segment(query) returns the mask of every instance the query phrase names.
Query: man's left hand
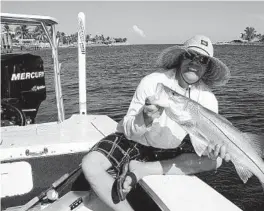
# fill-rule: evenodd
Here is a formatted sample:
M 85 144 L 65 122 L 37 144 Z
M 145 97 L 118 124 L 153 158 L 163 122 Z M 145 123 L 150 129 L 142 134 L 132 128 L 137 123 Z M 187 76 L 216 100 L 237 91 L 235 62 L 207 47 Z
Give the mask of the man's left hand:
M 216 147 L 209 146 L 207 147 L 208 153 L 208 157 L 213 160 L 216 160 L 217 163 L 216 168 L 220 167 L 222 163 L 222 159 L 223 159 L 227 162 L 229 162 L 231 158 L 230 159 L 230 155 L 226 150 L 226 148 L 223 144 L 222 146 L 218 144 L 216 145 L 214 146 Z

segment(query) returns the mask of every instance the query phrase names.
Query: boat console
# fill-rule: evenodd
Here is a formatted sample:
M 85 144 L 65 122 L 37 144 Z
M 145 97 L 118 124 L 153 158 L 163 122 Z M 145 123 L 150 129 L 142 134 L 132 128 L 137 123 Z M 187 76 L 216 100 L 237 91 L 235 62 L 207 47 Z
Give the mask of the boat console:
M 40 56 L 33 55 L 28 53 L 24 54 L 3 54 L 1 57 L 1 126 L 25 125 L 34 123 L 39 107 L 42 101 L 46 99 L 46 94 L 45 77 L 43 65 L 43 61 Z

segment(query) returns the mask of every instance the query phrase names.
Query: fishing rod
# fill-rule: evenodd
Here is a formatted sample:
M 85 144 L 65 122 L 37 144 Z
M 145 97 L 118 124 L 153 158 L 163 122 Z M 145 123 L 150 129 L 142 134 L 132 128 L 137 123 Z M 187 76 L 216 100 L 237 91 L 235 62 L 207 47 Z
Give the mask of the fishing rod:
M 77 168 L 72 171 L 72 172 L 64 174 L 64 175 L 57 180 L 46 190 L 42 192 L 37 196 L 32 199 L 24 205 L 23 206 L 20 210 L 21 211 L 26 211 L 30 209 L 33 206 L 39 202 L 46 196 L 49 191 L 54 190 L 61 186 L 64 182 L 76 174 L 81 168 L 81 164 L 79 164 Z

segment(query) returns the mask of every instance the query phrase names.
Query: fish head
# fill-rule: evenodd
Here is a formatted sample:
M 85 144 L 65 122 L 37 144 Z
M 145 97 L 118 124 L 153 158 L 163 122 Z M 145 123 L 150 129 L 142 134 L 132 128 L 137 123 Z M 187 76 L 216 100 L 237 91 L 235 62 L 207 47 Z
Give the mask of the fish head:
M 191 118 L 188 109 L 187 111 L 188 100 L 187 98 L 178 93 L 164 85 L 160 83 L 157 86 L 154 104 L 165 108 L 166 113 L 174 120 L 178 122 L 181 121 L 185 121 L 190 119 Z
M 158 83 L 156 88 L 155 95 L 151 96 L 147 98 L 148 103 L 151 104 L 156 105 L 160 107 L 167 108 L 169 107 L 170 93 L 166 90 L 170 88 L 168 88 L 163 85 L 164 84 Z
M 158 83 L 156 90 L 156 94 L 152 102 L 155 104 L 165 108 L 169 107 L 173 107 L 176 110 L 182 110 L 185 106 L 187 102 L 185 97 L 181 95 L 173 90 L 166 86 L 161 83 Z

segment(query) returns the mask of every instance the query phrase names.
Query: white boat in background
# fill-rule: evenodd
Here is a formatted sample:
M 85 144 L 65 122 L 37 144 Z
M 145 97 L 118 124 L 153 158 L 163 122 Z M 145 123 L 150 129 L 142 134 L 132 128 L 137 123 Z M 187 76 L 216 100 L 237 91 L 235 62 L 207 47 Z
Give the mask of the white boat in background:
M 52 55 L 54 63 L 54 76 L 58 117 L 58 121 L 40 124 L 35 124 L 34 119 L 40 104 L 46 97 L 46 90 L 44 76 L 44 70 L 40 58 L 32 55 L 11 53 L 1 56 L 1 76 L 5 75 L 6 82 L 4 87 L 5 91 L 1 99 L 1 117 L 4 112 L 1 122 L 5 120 L 5 124 L 1 125 L 0 157 L 1 163 L 1 209 L 6 210 L 34 210 L 57 211 L 72 210 L 95 211 L 112 211 L 90 189 L 80 170 L 79 165 L 83 157 L 94 144 L 104 137 L 115 131 L 117 123 L 106 115 L 98 115 L 86 114 L 86 75 L 85 64 L 86 58 L 85 54 L 86 50 L 85 43 L 82 39 L 85 35 L 84 14 L 79 14 L 79 47 L 79 89 L 80 113 L 72 115 L 69 119 L 65 119 L 61 87 L 60 72 L 61 65 L 58 60 L 58 42 L 55 27 L 58 20 L 46 16 L 26 15 L 1 13 L 1 24 L 16 24 L 37 25 L 42 26 L 47 35 L 52 48 Z M 226 210 L 239 211 L 239 208 L 195 176 L 148 176 L 139 181 L 138 187 L 128 195 L 128 200 L 135 210 L 154 210 L 171 211 L 178 210 L 193 211 Z M 36 69 L 30 71 L 26 68 L 17 68 L 27 64 L 28 60 L 36 62 Z M 15 90 L 17 82 L 21 84 L 27 80 L 33 82 L 24 86 L 18 86 L 24 90 Z M 38 99 L 37 102 L 25 105 L 21 101 L 21 96 L 26 100 Z M 51 28 L 51 35 L 47 27 Z M 25 92 L 30 97 L 26 98 Z M 32 79 L 38 78 L 37 82 Z

